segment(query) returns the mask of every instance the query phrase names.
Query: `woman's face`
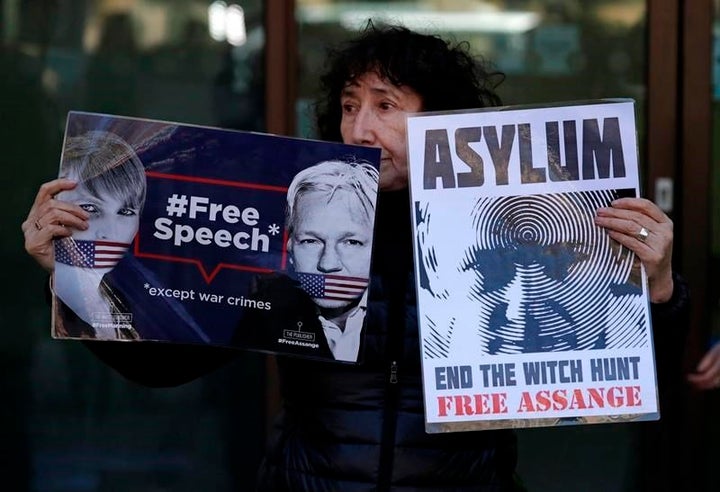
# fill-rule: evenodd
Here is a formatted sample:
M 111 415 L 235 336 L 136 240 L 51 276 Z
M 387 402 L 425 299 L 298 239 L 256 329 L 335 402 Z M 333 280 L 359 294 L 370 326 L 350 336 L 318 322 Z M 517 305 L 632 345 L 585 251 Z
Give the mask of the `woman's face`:
M 342 114 L 340 129 L 344 143 L 378 147 L 382 148 L 380 169 L 379 188 L 383 190 L 394 190 L 406 188 L 408 184 L 408 171 L 406 141 L 406 114 L 422 111 L 422 97 L 408 86 L 396 86 L 381 78 L 374 72 L 368 72 L 356 78 L 344 88 L 341 96 Z
M 363 211 L 358 199 L 351 191 L 337 190 L 328 202 L 329 194 L 324 191 L 315 191 L 300 196 L 295 204 L 297 214 L 293 232 L 288 242 L 288 249 L 296 272 L 362 278 L 367 278 L 369 270 L 373 229 L 370 220 Z M 335 308 L 348 304 L 353 300 L 314 299 L 320 307 Z
M 102 193 L 101 197 L 94 196 L 80 183 L 75 189 L 61 193 L 57 198 L 79 206 L 89 214 L 88 229 L 83 231 L 79 230 L 75 231 L 72 237 L 76 240 L 97 241 L 107 241 L 127 244 L 131 243 L 139 227 L 139 209 L 123 197 L 115 196 L 109 193 Z

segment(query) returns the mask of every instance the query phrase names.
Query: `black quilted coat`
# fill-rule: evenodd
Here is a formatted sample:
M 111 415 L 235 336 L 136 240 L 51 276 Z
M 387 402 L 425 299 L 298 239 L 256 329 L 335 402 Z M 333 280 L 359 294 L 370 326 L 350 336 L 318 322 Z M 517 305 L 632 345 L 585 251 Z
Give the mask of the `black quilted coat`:
M 408 192 L 380 193 L 375 232 L 372 275 L 368 308 L 364 361 L 357 366 L 317 362 L 287 357 L 278 359 L 284 406 L 260 476 L 260 491 L 334 491 L 349 492 L 372 491 L 510 491 L 516 460 L 515 436 L 508 431 L 438 434 L 425 434 L 420 369 L 420 353 L 416 311 Z
M 363 363 L 356 366 L 278 356 L 279 372 L 283 405 L 259 477 L 258 490 L 262 492 L 391 492 L 502 492 L 519 490 L 512 482 L 517 458 L 515 434 L 509 430 L 438 434 L 427 434 L 424 430 L 418 335 L 412 267 L 412 250 L 408 192 L 380 193 Z M 138 343 L 85 342 L 91 350 L 130 379 L 151 386 L 180 384 L 198 376 L 201 368 L 206 371 L 234 357 L 235 353 L 201 347 Z M 655 347 L 661 394 L 672 399 L 678 396 L 663 389 L 663 382 L 682 378 L 681 358 L 687 315 L 687 287 L 677 276 L 673 300 L 652 308 Z M 158 368 L 158 358 L 167 361 Z

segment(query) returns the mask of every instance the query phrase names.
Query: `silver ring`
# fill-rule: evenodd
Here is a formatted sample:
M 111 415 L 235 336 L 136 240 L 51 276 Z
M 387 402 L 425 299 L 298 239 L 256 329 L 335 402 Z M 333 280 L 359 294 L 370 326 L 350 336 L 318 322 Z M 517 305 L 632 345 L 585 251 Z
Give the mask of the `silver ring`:
M 636 236 L 638 240 L 644 243 L 645 243 L 649 236 L 649 230 L 644 227 L 642 227 Z
M 35 228 L 39 231 L 43 230 L 42 229 L 42 226 L 40 225 L 39 220 L 36 220 L 34 223 Z

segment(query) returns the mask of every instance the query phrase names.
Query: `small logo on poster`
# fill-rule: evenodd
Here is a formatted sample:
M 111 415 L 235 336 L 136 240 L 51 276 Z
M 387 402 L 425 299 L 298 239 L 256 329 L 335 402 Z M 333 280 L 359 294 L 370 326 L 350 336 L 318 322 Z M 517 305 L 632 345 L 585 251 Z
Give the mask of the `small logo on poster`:
M 315 334 L 311 332 L 305 332 L 301 331 L 303 323 L 298 321 L 297 325 L 298 329 L 296 330 L 291 330 L 287 329 L 283 331 L 283 335 L 286 339 L 303 341 L 310 342 L 315 342 Z
M 102 313 L 96 312 L 91 314 L 91 324 L 94 329 L 131 329 L 133 316 L 132 313 Z

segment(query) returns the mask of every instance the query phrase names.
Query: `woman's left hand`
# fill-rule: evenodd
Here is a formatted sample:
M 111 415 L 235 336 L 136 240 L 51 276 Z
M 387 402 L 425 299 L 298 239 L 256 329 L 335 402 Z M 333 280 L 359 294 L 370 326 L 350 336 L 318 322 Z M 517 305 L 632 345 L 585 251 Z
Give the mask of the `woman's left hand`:
M 648 280 L 651 302 L 656 303 L 666 302 L 671 298 L 673 291 L 672 266 L 673 222 L 659 207 L 649 200 L 642 198 L 621 198 L 612 202 L 611 207 L 598 209 L 595 223 L 607 230 L 610 237 L 634 252 L 644 265 Z

